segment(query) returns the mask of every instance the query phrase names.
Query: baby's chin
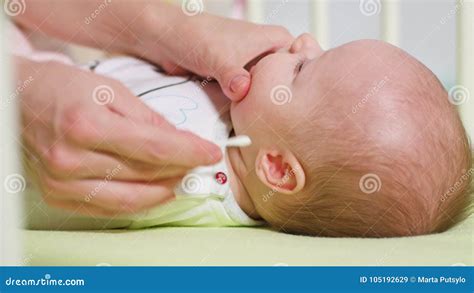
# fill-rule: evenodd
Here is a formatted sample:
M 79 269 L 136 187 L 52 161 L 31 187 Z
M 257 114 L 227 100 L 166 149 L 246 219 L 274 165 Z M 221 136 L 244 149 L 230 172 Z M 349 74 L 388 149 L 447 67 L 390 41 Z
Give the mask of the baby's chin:
M 239 132 L 240 128 L 240 123 L 241 119 L 242 111 L 239 110 L 240 106 L 240 102 L 232 102 L 230 108 L 230 115 L 234 131 L 235 135 L 238 135 L 243 134 Z

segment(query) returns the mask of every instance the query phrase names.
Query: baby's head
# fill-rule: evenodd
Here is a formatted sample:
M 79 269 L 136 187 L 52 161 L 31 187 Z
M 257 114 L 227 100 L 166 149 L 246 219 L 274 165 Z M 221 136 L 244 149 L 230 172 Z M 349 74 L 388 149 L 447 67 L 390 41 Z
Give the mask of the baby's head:
M 371 40 L 356 41 L 324 52 L 313 38 L 306 34 L 296 39 L 289 49 L 270 54 L 259 60 L 251 70 L 252 85 L 248 94 L 241 102 L 232 104 L 231 114 L 236 134 L 246 134 L 252 138 L 252 146 L 240 150 L 241 165 L 237 172 L 259 215 L 277 229 L 291 233 L 327 236 L 387 237 L 425 234 L 441 231 L 455 223 L 467 205 L 471 171 L 471 155 L 466 134 L 455 108 L 449 101 L 447 93 L 431 71 L 407 53 L 384 42 Z

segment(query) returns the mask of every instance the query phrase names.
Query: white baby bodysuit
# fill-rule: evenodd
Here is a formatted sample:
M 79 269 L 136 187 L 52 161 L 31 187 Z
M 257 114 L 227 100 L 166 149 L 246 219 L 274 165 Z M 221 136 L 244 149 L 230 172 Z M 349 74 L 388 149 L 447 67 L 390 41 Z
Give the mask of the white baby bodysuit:
M 217 84 L 207 81 L 202 82 L 196 79 L 170 76 L 163 73 L 159 68 L 138 59 L 127 57 L 120 57 L 91 63 L 87 69 L 120 81 L 151 108 L 159 113 L 178 128 L 187 130 L 219 145 L 224 153 L 226 143 L 232 130 L 229 110 L 230 102 L 221 92 Z M 261 223 L 252 219 L 239 207 L 230 188 L 229 175 L 225 160 L 221 160 L 217 165 L 200 167 L 191 170 L 175 188 L 176 200 L 131 217 L 132 223 L 129 228 L 137 228 L 163 225 L 206 226 L 228 226 L 257 225 Z

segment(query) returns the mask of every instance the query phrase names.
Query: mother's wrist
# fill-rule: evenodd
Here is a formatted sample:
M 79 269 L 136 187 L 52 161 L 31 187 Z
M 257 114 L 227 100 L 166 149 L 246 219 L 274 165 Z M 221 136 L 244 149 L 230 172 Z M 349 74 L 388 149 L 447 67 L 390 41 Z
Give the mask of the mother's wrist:
M 142 54 L 144 51 L 152 49 L 151 47 L 159 47 L 165 45 L 175 37 L 174 32 L 175 30 L 179 30 L 183 20 L 184 15 L 178 6 L 161 1 L 151 1 L 146 7 L 139 19 L 132 24 L 130 28 L 135 39 L 131 40 L 126 44 L 130 47 L 131 53 L 138 55 Z

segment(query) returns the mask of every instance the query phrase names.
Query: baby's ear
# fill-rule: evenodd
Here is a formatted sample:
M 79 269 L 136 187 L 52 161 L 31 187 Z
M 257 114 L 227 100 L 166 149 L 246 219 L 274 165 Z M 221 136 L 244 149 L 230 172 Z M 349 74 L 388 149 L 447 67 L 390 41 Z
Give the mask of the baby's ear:
M 302 190 L 305 184 L 305 173 L 296 157 L 290 151 L 286 150 L 283 151 L 275 149 L 260 149 L 257 155 L 256 162 L 256 173 L 260 180 L 268 187 L 278 192 L 286 194 L 293 194 Z

